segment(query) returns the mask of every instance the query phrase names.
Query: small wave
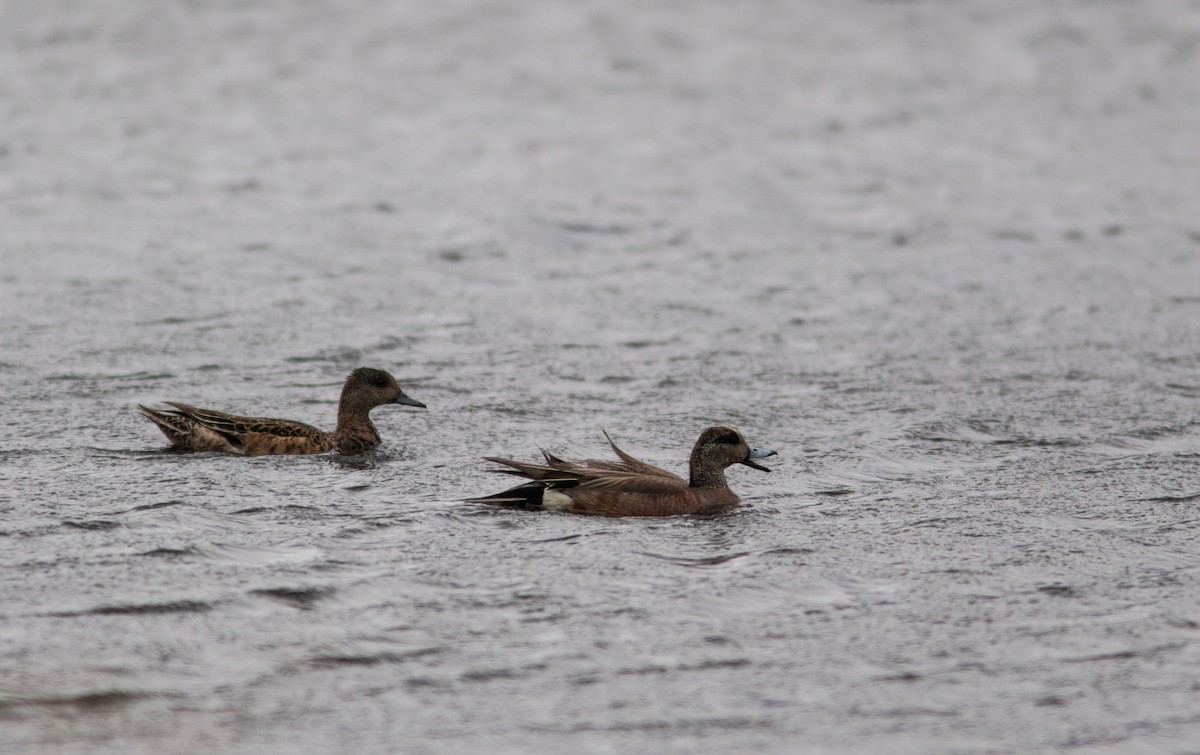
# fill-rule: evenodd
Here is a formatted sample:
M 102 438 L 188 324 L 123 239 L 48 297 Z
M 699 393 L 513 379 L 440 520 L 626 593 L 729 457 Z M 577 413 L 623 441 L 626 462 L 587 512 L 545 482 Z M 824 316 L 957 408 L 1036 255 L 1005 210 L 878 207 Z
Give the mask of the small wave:
M 1068 598 L 1079 597 L 1079 592 L 1075 588 L 1069 585 L 1058 583 L 1039 586 L 1036 591 L 1053 597 Z
M 154 696 L 154 693 L 120 690 L 107 690 L 69 695 L 58 696 L 22 697 L 0 694 L 0 708 L 24 706 L 69 706 L 84 709 L 102 709 L 132 703 Z
M 136 325 L 141 326 L 168 325 L 177 325 L 218 320 L 225 316 L 221 314 L 210 315 L 188 316 L 172 316 L 156 319 L 139 321 Z
M 1108 517 L 1096 516 L 1083 516 L 1064 514 L 1052 514 L 1032 513 L 1026 518 L 1029 523 L 1046 529 L 1072 531 L 1086 530 L 1107 531 L 1134 531 L 1153 527 L 1158 525 L 1141 521 L 1127 521 Z
M 971 520 L 968 516 L 946 516 L 944 517 L 928 517 L 906 522 L 890 528 L 888 531 L 894 534 L 911 530 L 920 529 L 942 529 L 953 523 Z
M 941 443 L 945 442 L 968 443 L 994 443 L 1002 438 L 998 435 L 993 433 L 984 425 L 976 422 L 966 421 L 936 421 L 923 424 L 908 431 L 906 435 L 915 440 Z
M 141 505 L 132 508 L 123 513 L 138 511 L 147 511 L 160 509 L 173 506 L 185 505 L 183 501 L 175 500 L 167 501 Z
M 343 363 L 348 364 L 353 363 L 357 364 L 363 361 L 363 354 L 360 349 L 349 347 L 322 350 L 314 354 L 290 356 L 284 360 L 288 362 L 301 364 L 317 362 Z
M 907 432 L 907 435 L 915 440 L 938 443 L 958 443 L 1047 447 L 1072 447 L 1082 445 L 1083 441 L 1077 438 L 1061 436 L 1049 436 L 1022 431 L 1004 422 L 976 419 L 928 422 Z
M 714 717 L 694 719 L 681 719 L 676 717 L 657 720 L 627 721 L 611 723 L 585 723 L 567 727 L 541 726 L 536 728 L 547 731 L 561 731 L 570 733 L 592 731 L 629 732 L 672 732 L 700 734 L 707 732 L 719 732 L 723 734 L 736 730 L 772 729 L 777 724 L 769 719 L 760 719 L 745 717 Z
M 128 615 L 133 616 L 178 613 L 190 613 L 205 612 L 213 609 L 213 604 L 206 601 L 188 600 L 179 600 L 154 603 L 101 605 L 90 609 L 75 611 L 54 612 L 43 615 L 65 618 L 93 615 L 116 616 Z
M 336 592 L 336 588 L 330 587 L 280 587 L 256 589 L 249 591 L 253 595 L 266 597 L 302 610 L 309 610 L 319 601 L 332 595 Z
M 165 558 L 179 558 L 197 555 L 198 551 L 193 548 L 158 548 L 137 554 L 144 557 Z
M 47 376 L 44 380 L 59 382 L 90 381 L 150 381 L 170 379 L 176 377 L 173 373 L 161 372 L 150 372 L 145 371 L 139 372 L 118 374 L 100 373 L 60 373 Z
M 1124 433 L 1107 435 L 1096 440 L 1088 449 L 1108 455 L 1127 456 L 1167 453 L 1195 452 L 1200 449 L 1200 440 L 1196 436 L 1197 423 L 1193 421 L 1187 421 L 1175 424 L 1151 426 L 1132 429 Z
M 675 672 L 702 671 L 717 669 L 742 668 L 754 664 L 750 659 L 740 658 L 715 659 L 703 661 L 696 663 L 681 663 L 672 665 L 654 664 L 619 669 L 614 673 L 620 676 L 638 676 L 663 674 Z
M 1167 495 L 1147 498 L 1133 499 L 1137 502 L 1185 502 L 1200 499 L 1200 492 L 1177 495 Z
M 74 529 L 89 530 L 108 530 L 117 529 L 123 526 L 121 523 L 108 520 L 94 519 L 96 520 L 65 520 L 62 522 L 63 526 Z
M 304 545 L 286 546 L 252 546 L 214 543 L 196 546 L 197 554 L 212 561 L 253 565 L 264 565 L 280 563 L 302 563 L 319 558 L 323 553 L 320 549 Z
M 947 475 L 959 473 L 974 465 L 963 462 L 954 463 L 924 459 L 875 457 L 864 459 L 864 465 L 854 469 L 842 471 L 838 476 L 854 482 L 863 483 L 898 482 L 939 478 Z
M 1172 391 L 1191 398 L 1196 398 L 1200 397 L 1200 386 L 1187 385 L 1176 383 L 1167 383 L 1164 387 Z
M 830 497 L 839 497 L 849 495 L 855 491 L 851 488 L 837 487 L 824 490 L 819 490 L 813 491 L 813 495 L 820 495 Z
M 535 539 L 518 540 L 515 542 L 532 543 L 572 542 L 587 536 L 583 533 L 576 533 L 560 536 L 547 538 Z
M 703 557 L 689 557 L 661 554 L 645 551 L 638 551 L 639 554 L 671 563 L 689 567 L 704 567 L 721 565 L 754 554 L 749 551 Z
M 441 652 L 441 648 L 432 647 L 400 652 L 388 651 L 370 654 L 331 654 L 315 656 L 308 661 L 314 666 L 320 667 L 343 666 L 369 666 L 394 663 L 399 663 L 424 656 L 431 655 Z
M 1166 652 L 1178 650 L 1186 646 L 1182 643 L 1170 643 L 1141 650 L 1125 649 L 1079 656 L 1069 656 L 1059 659 L 1065 663 L 1083 663 L 1133 659 L 1141 657 L 1151 657 Z

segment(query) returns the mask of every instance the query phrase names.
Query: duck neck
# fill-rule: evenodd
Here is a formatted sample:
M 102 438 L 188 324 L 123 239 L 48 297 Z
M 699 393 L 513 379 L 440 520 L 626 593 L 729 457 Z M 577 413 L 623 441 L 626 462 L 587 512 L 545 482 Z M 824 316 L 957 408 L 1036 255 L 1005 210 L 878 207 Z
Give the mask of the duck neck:
M 690 466 L 690 476 L 689 487 L 703 489 L 719 489 L 728 487 L 723 467 L 703 464 L 698 459 L 692 459 Z
M 369 416 L 370 407 L 340 402 L 336 428 L 333 434 L 339 447 L 364 445 L 368 447 L 372 447 L 380 442 L 380 437 Z

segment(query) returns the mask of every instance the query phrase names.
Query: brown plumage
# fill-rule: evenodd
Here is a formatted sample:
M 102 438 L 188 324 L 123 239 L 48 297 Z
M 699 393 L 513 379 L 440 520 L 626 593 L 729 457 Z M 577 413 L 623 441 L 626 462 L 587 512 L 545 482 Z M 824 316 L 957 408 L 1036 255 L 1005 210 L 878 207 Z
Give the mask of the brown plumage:
M 543 451 L 545 464 L 529 463 L 494 457 L 486 459 L 512 468 L 494 471 L 526 478 L 532 481 L 491 496 L 469 499 L 468 502 L 490 504 L 522 509 L 565 511 L 578 514 L 610 516 L 666 516 L 715 512 L 738 505 L 741 499 L 729 489 L 725 476 L 726 467 L 740 463 L 764 471 L 771 471 L 754 461 L 774 455 L 774 451 L 750 448 L 741 434 L 731 427 L 720 426 L 706 429 L 695 444 L 690 457 L 690 479 L 686 479 L 637 459 L 623 451 L 605 434 L 619 461 L 588 460 L 571 462 Z
M 157 410 L 138 405 L 138 411 L 155 423 L 176 449 L 188 451 L 212 451 L 248 455 L 311 454 L 335 450 L 343 454 L 361 454 L 377 446 L 381 439 L 368 414 L 375 407 L 392 403 L 424 408 L 424 404 L 407 396 L 390 374 L 382 370 L 364 367 L 354 370 L 345 380 L 338 407 L 337 428 L 331 433 L 312 426 L 292 420 L 241 416 L 199 408 L 176 402 L 165 402 L 174 410 Z

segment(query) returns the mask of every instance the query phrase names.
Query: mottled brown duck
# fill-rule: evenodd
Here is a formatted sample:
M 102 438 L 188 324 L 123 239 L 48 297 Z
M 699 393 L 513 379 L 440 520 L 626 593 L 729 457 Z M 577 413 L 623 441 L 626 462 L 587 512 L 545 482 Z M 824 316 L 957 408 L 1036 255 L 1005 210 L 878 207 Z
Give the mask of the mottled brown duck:
M 425 408 L 425 404 L 406 395 L 392 375 L 383 370 L 363 367 L 351 372 L 344 384 L 339 402 L 336 428 L 331 433 L 294 420 L 242 416 L 200 408 L 177 402 L 166 402 L 173 410 L 152 409 L 139 404 L 138 410 L 157 425 L 176 450 L 223 452 L 249 456 L 322 453 L 335 450 L 343 454 L 362 454 L 376 447 L 382 441 L 369 416 L 371 410 L 381 405 L 394 404 Z

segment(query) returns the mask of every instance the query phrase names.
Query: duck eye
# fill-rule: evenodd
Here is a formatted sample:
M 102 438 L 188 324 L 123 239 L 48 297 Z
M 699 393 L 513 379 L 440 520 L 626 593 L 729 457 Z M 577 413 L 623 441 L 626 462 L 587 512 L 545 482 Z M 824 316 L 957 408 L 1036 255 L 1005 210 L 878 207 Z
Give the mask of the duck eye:
M 723 435 L 718 438 L 717 441 L 719 443 L 735 445 L 741 442 L 738 434 L 730 432 Z
M 388 382 L 386 378 L 382 376 L 377 376 L 372 380 L 372 384 L 376 387 L 381 388 L 388 388 Z

